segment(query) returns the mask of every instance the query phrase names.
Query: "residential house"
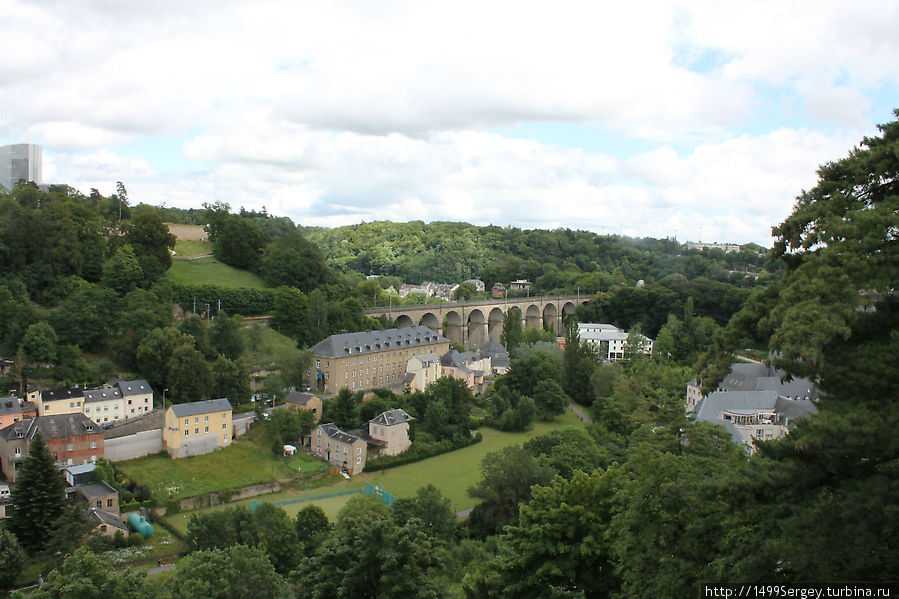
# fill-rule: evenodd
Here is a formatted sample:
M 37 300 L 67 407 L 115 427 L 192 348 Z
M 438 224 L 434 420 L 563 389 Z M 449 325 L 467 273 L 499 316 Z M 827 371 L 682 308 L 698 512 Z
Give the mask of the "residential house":
M 8 481 L 15 482 L 16 471 L 27 455 L 35 434 L 40 433 L 48 448 L 60 468 L 81 463 L 95 462 L 97 458 L 104 458 L 104 431 L 82 413 L 38 417 L 17 422 L 0 430 L 0 468 Z
M 382 442 L 380 453 L 388 456 L 397 455 L 407 450 L 412 445 L 409 436 L 409 422 L 414 419 L 402 409 L 396 409 L 383 412 L 369 422 L 368 433 L 372 439 Z
M 473 393 L 482 393 L 485 388 L 485 373 L 490 373 L 490 357 L 479 357 L 478 352 L 467 352 L 461 353 L 455 350 L 451 350 L 440 357 L 441 365 L 441 376 L 462 380 Z
M 424 391 L 427 386 L 435 381 L 442 376 L 442 367 L 440 359 L 437 354 L 431 353 L 414 356 L 409 359 L 405 368 L 406 374 L 404 378 L 404 382 L 405 386 L 412 390 Z
M 118 532 L 122 537 L 126 538 L 130 535 L 130 531 L 127 526 L 118 515 L 107 511 L 95 508 L 90 508 L 87 513 L 88 519 L 92 524 L 94 532 L 102 536 L 114 538 Z
M 496 282 L 492 288 L 492 298 L 501 298 L 505 297 L 506 293 L 506 287 L 502 283 Z
M 10 515 L 7 510 L 13 505 L 12 500 L 12 492 L 10 486 L 4 483 L 0 483 L 0 520 L 6 519 Z
M 328 393 L 335 393 L 342 387 L 357 390 L 385 387 L 403 390 L 407 365 L 411 357 L 434 353 L 440 355 L 449 349 L 449 340 L 424 326 L 418 326 L 374 331 L 337 334 L 333 335 L 311 347 L 309 351 L 314 357 L 314 368 L 306 374 L 315 378 L 318 389 Z
M 483 281 L 479 279 L 468 279 L 462 282 L 465 283 L 469 283 L 473 285 L 478 292 L 482 292 L 485 291 L 485 285 Z
M 61 386 L 56 388 L 46 389 L 29 390 L 28 395 L 28 400 L 37 402 L 39 416 L 52 416 L 64 414 L 79 413 L 83 412 L 84 393 L 80 387 L 68 387 Z
M 434 291 L 434 296 L 440 299 L 448 301 L 452 300 L 453 293 L 459 288 L 459 284 L 436 284 Z
M 105 387 L 97 389 L 89 389 L 84 391 L 84 402 L 83 413 L 95 422 L 99 424 L 116 421 L 125 419 L 124 407 L 124 403 L 121 392 L 117 388 L 111 387 Z
M 123 413 L 125 419 L 149 413 L 153 410 L 153 398 L 154 390 L 147 381 L 142 379 L 132 380 L 125 380 L 115 379 L 107 384 L 118 388 L 123 399 Z
M 301 410 L 308 410 L 313 413 L 316 423 L 320 421 L 322 413 L 323 404 L 321 398 L 314 394 L 305 392 L 299 392 L 292 388 L 285 398 L 285 404 L 288 409 L 292 409 L 296 411 Z
M 333 466 L 345 472 L 349 475 L 354 475 L 362 472 L 365 466 L 367 454 L 367 444 L 362 438 L 342 431 L 333 423 L 319 425 L 313 432 L 311 436 L 311 449 L 313 453 Z
M 589 344 L 597 350 L 601 359 L 609 362 L 624 359 L 630 334 L 610 324 L 579 323 L 577 332 L 580 340 Z M 648 355 L 652 355 L 653 340 L 640 334 L 637 338 L 639 346 L 638 350 Z
M 710 422 L 724 425 L 731 435 L 733 440 L 752 452 L 756 441 L 778 439 L 788 434 L 790 427 L 799 419 L 806 418 L 817 412 L 817 408 L 812 401 L 801 399 L 796 400 L 780 397 L 773 391 L 733 391 L 729 392 L 714 392 L 702 399 L 696 407 L 695 414 L 696 420 Z
M 494 339 L 489 339 L 482 347 L 477 350 L 477 354 L 479 358 L 488 358 L 490 361 L 489 375 L 493 376 L 500 376 L 508 372 L 510 365 L 510 357 L 508 352 L 504 346 Z
M 92 508 L 99 509 L 118 515 L 119 515 L 119 500 L 118 493 L 115 488 L 103 481 L 93 483 L 76 485 L 75 490 L 79 499 L 85 503 L 88 509 Z
M 37 417 L 37 407 L 34 403 L 27 401 L 23 401 L 16 397 L 0 398 L 0 428 L 4 427 L 24 419 L 28 419 Z
M 165 425 L 163 431 L 163 447 L 172 458 L 178 458 L 208 453 L 229 446 L 232 441 L 232 407 L 227 398 L 216 399 L 171 405 L 165 412 Z
M 527 280 L 515 280 L 510 283 L 510 289 L 513 291 L 525 291 L 529 290 L 531 286 L 531 282 Z

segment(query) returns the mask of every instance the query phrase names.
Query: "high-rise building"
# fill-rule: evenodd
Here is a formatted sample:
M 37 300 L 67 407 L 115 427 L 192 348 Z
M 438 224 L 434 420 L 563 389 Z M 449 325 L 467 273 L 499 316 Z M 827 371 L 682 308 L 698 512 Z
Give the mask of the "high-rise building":
M 23 143 L 0 146 L 0 186 L 10 191 L 20 179 L 42 185 L 42 149 L 40 145 Z

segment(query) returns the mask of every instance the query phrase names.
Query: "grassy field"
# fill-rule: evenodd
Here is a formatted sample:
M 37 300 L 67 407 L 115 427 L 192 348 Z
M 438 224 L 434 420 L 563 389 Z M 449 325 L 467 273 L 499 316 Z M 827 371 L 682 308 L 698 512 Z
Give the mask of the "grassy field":
M 176 259 L 180 257 L 187 257 L 208 254 L 212 254 L 212 245 L 209 241 L 191 240 L 183 240 L 179 239 L 176 243 L 175 250 L 175 255 Z
M 264 324 L 256 322 L 247 322 L 242 332 L 245 343 L 245 351 L 242 357 L 251 372 L 259 370 L 268 370 L 277 368 L 282 363 L 283 359 L 300 353 L 295 341 Z M 296 385 L 297 381 L 289 382 Z
M 255 500 L 273 502 L 304 496 L 312 496 L 343 490 L 363 487 L 365 482 L 371 482 L 380 486 L 397 497 L 413 496 L 419 488 L 432 483 L 450 500 L 456 511 L 474 507 L 475 500 L 467 496 L 467 489 L 475 485 L 480 478 L 480 462 L 487 453 L 511 445 L 520 444 L 538 435 L 557 429 L 584 426 L 574 414 L 569 411 L 552 422 L 538 422 L 531 431 L 519 433 L 507 433 L 485 428 L 481 430 L 483 441 L 470 447 L 390 470 L 365 472 L 350 480 L 340 479 L 337 483 L 313 489 L 281 492 L 261 497 Z M 352 495 L 348 495 L 280 506 L 291 516 L 309 504 L 319 505 L 332 521 Z M 185 530 L 192 511 L 171 516 L 168 521 L 178 529 Z M 249 505 L 253 500 L 249 500 L 229 505 Z M 220 507 L 206 509 L 224 509 Z
M 149 487 L 154 497 L 162 501 L 200 495 L 218 490 L 234 488 L 302 475 L 306 476 L 328 470 L 324 463 L 304 454 L 288 458 L 282 458 L 274 455 L 261 438 L 261 426 L 223 450 L 204 455 L 174 460 L 166 456 L 155 455 L 117 463 L 117 467 L 129 478 Z
M 173 283 L 199 285 L 206 284 L 232 288 L 248 287 L 253 288 L 263 288 L 267 287 L 262 279 L 249 271 L 238 269 L 220 262 L 213 257 L 204 257 L 191 260 L 174 260 L 172 266 L 164 276 Z

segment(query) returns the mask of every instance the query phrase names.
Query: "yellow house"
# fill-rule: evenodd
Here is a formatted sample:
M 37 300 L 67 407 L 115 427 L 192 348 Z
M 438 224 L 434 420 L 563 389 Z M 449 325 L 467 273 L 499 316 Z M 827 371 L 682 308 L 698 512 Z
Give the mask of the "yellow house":
M 172 405 L 165 411 L 165 426 L 163 430 L 163 446 L 172 458 L 178 458 L 208 453 L 229 446 L 232 440 L 232 407 L 227 398 Z
M 37 401 L 39 416 L 51 416 L 65 414 L 83 413 L 84 394 L 82 389 L 78 387 L 67 388 L 62 386 L 50 389 L 39 389 L 36 394 L 32 391 L 29 392 L 28 399 L 34 401 L 30 398 L 34 397 Z

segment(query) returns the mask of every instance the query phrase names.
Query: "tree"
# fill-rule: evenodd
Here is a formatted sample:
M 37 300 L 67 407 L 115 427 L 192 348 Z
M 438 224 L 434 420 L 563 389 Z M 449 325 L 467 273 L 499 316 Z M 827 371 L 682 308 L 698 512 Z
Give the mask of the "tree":
M 284 579 L 277 573 L 262 550 L 241 545 L 237 545 L 223 549 L 214 549 L 194 552 L 179 561 L 177 570 L 164 586 L 173 597 L 182 597 L 186 599 L 279 599 L 287 597 L 287 587 Z
M 57 357 L 57 345 L 58 339 L 55 331 L 50 324 L 43 320 L 28 327 L 22 340 L 22 347 L 30 362 L 42 362 L 47 363 L 54 362 Z
M 191 345 L 184 344 L 177 346 L 170 356 L 166 379 L 170 392 L 169 396 L 176 403 L 182 403 L 200 400 L 208 397 L 212 382 L 210 369 L 202 354 Z
M 562 381 L 564 390 L 573 400 L 582 405 L 591 405 L 593 401 L 590 379 L 596 368 L 596 362 L 593 352 L 590 347 L 579 339 L 576 327 L 568 327 L 566 334 L 566 342 L 563 357 Z
M 104 285 L 123 295 L 139 286 L 143 279 L 143 272 L 133 249 L 130 245 L 124 245 L 116 251 L 114 255 L 103 264 L 103 281 Z
M 4 564 L 0 573 L 0 589 L 11 589 L 15 584 L 17 578 L 24 567 L 26 556 L 16 537 L 10 532 L 3 529 L 0 533 L 0 563 Z
M 172 328 L 158 328 L 149 332 L 138 346 L 136 354 L 137 363 L 143 374 L 154 388 L 164 388 L 168 386 L 169 376 L 169 369 L 172 363 L 172 357 L 176 349 L 183 346 L 194 348 L 194 339 Z
M 455 301 L 468 301 L 477 296 L 478 292 L 477 288 L 474 283 L 466 282 L 462 282 L 453 293 L 452 299 Z
M 61 567 L 54 569 L 40 587 L 31 591 L 29 596 L 35 599 L 105 599 L 121 597 L 140 599 L 149 599 L 150 595 L 144 587 L 145 574 L 134 573 L 129 570 L 122 571 L 113 567 L 111 563 L 86 548 L 81 548 L 66 558 Z
M 65 483 L 57 468 L 56 464 L 39 432 L 34 435 L 30 444 L 27 457 L 17 471 L 15 498 L 15 508 L 8 524 L 9 530 L 15 534 L 22 546 L 32 553 L 43 550 L 52 536 L 59 517 L 64 512 L 65 500 L 64 493 Z
M 156 282 L 171 266 L 172 260 L 170 250 L 174 249 L 176 241 L 175 236 L 169 233 L 156 208 L 142 203 L 132 210 L 130 222 L 125 225 L 125 242 L 131 246 L 138 261 L 147 283 Z
M 211 383 L 209 395 L 215 398 L 228 398 L 233 406 L 247 403 L 251 394 L 249 382 L 249 375 L 241 360 L 234 362 L 220 353 L 211 366 Z
M 265 422 L 266 434 L 270 441 L 272 452 L 281 456 L 284 443 L 296 442 L 309 433 L 315 425 L 315 417 L 310 410 L 279 409 L 272 412 L 270 419 Z
M 450 500 L 444 497 L 438 489 L 429 483 L 428 485 L 418 489 L 415 497 L 397 499 L 393 505 L 393 513 L 398 525 L 404 525 L 416 518 L 419 523 L 419 528 L 429 536 L 448 540 L 454 532 L 457 519 Z
M 261 230 L 258 224 L 252 220 L 233 215 L 228 215 L 218 224 L 213 243 L 213 252 L 216 258 L 227 264 L 244 269 L 254 267 L 258 261 L 266 242 L 267 237 Z
M 308 556 L 312 555 L 317 548 L 324 540 L 327 536 L 331 528 L 328 519 L 323 510 L 319 506 L 313 505 L 309 505 L 299 511 L 296 516 L 295 525 L 298 541 L 302 546 L 304 555 Z
M 330 398 L 326 401 L 324 418 L 343 429 L 351 429 L 356 427 L 358 423 L 358 407 L 362 402 L 361 393 L 357 394 L 345 387 L 341 387 L 336 397 Z
M 571 400 L 556 381 L 539 381 L 532 395 L 536 408 L 538 417 L 542 420 L 549 420 L 558 415 L 564 413 Z
M 500 342 L 504 343 L 508 352 L 512 353 L 517 346 L 523 341 L 522 312 L 517 306 L 512 306 L 504 316 L 503 325 L 503 329 Z
M 578 472 L 570 482 L 556 477 L 550 486 L 534 486 L 532 499 L 521 507 L 519 524 L 510 528 L 501 536 L 496 557 L 480 572 L 466 578 L 464 585 L 470 596 L 582 598 L 586 599 L 610 597 L 619 587 L 614 568 L 615 564 L 606 533 L 612 510 L 612 498 L 616 489 L 614 478 L 611 474 Z M 476 588 L 486 592 L 477 593 Z
M 330 272 L 316 247 L 308 241 L 298 232 L 293 232 L 275 240 L 267 246 L 260 261 L 259 272 L 269 285 L 274 287 L 282 285 L 293 286 L 305 292 L 311 291 L 326 281 Z
M 304 589 L 305 596 L 311 599 L 330 599 L 334 597 L 408 597 L 414 599 L 436 599 L 439 594 L 429 575 L 429 569 L 440 564 L 429 537 L 418 529 L 414 520 L 403 526 L 397 526 L 388 513 L 364 512 L 342 519 L 331 538 L 324 541 L 312 557 L 304 559 L 296 571 L 292 573 L 291 580 L 297 588 Z
M 553 475 L 550 468 L 537 462 L 531 455 L 520 446 L 510 446 L 487 454 L 481 462 L 481 479 L 476 486 L 469 489 L 468 494 L 472 497 L 480 500 L 473 510 L 469 518 L 469 526 L 477 534 L 485 536 L 499 532 L 505 525 L 518 523 L 518 504 L 531 498 L 531 487 L 536 484 L 547 484 Z
M 231 360 L 237 360 L 244 350 L 244 344 L 236 318 L 230 317 L 222 311 L 217 316 L 209 332 L 209 340 L 212 347 L 215 352 L 223 354 Z

